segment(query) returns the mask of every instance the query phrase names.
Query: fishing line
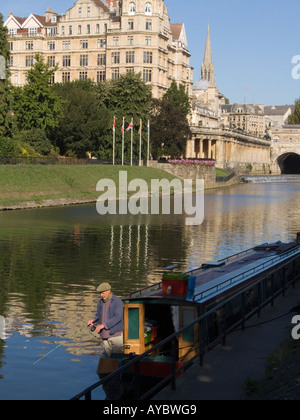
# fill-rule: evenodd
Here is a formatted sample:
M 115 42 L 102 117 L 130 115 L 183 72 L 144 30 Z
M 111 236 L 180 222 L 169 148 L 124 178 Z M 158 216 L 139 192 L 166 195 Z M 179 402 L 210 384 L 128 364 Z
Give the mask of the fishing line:
M 83 331 L 89 327 L 91 326 L 89 325 L 87 325 L 79 331 L 77 332 L 67 340 L 66 340 L 60 344 L 55 347 L 55 348 L 51 350 L 46 354 L 34 362 L 33 365 L 35 365 L 57 349 L 67 343 L 82 332 Z M 93 323 L 93 324 L 97 322 L 98 320 L 97 318 Z

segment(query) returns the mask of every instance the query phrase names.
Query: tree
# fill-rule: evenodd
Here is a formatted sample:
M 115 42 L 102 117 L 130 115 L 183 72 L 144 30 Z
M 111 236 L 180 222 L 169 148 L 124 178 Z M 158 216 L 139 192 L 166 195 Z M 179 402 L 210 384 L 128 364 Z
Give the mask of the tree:
M 116 117 L 116 158 L 121 159 L 122 150 L 121 133 L 123 118 L 125 118 L 126 129 L 133 118 L 134 124 L 134 132 L 137 136 L 141 119 L 143 122 L 143 126 L 145 127 L 149 118 L 151 110 L 151 86 L 146 84 L 142 79 L 141 73 L 130 72 L 120 76 L 118 80 L 111 80 L 100 84 L 96 87 L 98 100 L 110 113 L 110 129 L 107 134 L 102 140 L 100 152 L 101 156 L 112 157 L 112 127 L 113 117 Z M 130 156 L 130 139 L 131 133 L 125 132 L 125 160 L 129 160 Z M 135 135 L 134 139 L 133 158 L 138 160 L 139 152 L 139 147 L 136 146 L 137 142 L 137 138 Z M 143 140 L 143 147 L 144 151 L 143 155 L 146 156 L 146 135 L 144 129 Z
M 3 16 L 0 12 L 0 53 L 4 58 L 6 62 L 6 80 L 0 82 L 0 137 L 12 137 L 13 123 L 13 114 L 11 111 L 11 105 L 12 99 L 10 77 L 8 62 L 10 55 L 8 40 L 7 35 L 7 31 L 3 24 Z
M 187 93 L 186 94 L 185 86 L 181 83 L 178 88 L 176 81 L 175 83 L 174 79 L 170 87 L 165 94 L 163 98 L 172 103 L 175 108 L 179 110 L 187 117 L 191 110 L 191 107 L 189 97 Z
M 57 127 L 62 108 L 62 101 L 55 93 L 51 87 L 50 82 L 53 75 L 57 68 L 50 69 L 47 63 L 44 62 L 43 58 L 40 54 L 36 54 L 34 66 L 28 71 L 27 78 L 27 84 L 22 88 L 16 88 L 14 94 L 14 109 L 19 130 L 30 130 L 34 128 L 44 130 L 46 134 L 50 130 Z
M 190 128 L 188 123 L 187 116 L 191 110 L 189 97 L 188 96 L 183 85 L 177 86 L 177 82 L 173 81 L 170 87 L 161 100 L 153 100 L 151 123 L 151 132 L 152 154 L 154 158 L 161 156 L 179 157 L 185 154 L 185 148 L 187 140 L 191 134 Z
M 289 124 L 291 124 L 295 125 L 300 124 L 300 97 L 299 99 L 295 101 L 294 111 L 293 112 L 289 117 Z
M 103 147 L 104 138 L 112 124 L 112 120 L 109 111 L 97 101 L 95 84 L 89 80 L 78 80 L 76 81 L 53 86 L 54 91 L 64 102 L 63 112 L 58 125 L 51 133 L 50 137 L 53 144 L 58 147 L 62 155 L 72 156 L 80 158 L 85 158 L 88 152 L 98 156 L 98 152 Z
M 188 122 L 186 117 L 182 111 L 176 107 L 177 106 L 165 97 L 161 100 L 154 99 L 153 101 L 151 123 L 151 143 L 152 145 L 151 152 L 154 158 L 158 158 L 160 156 L 164 156 L 179 157 L 185 154 L 185 148 L 187 140 L 191 134 Z

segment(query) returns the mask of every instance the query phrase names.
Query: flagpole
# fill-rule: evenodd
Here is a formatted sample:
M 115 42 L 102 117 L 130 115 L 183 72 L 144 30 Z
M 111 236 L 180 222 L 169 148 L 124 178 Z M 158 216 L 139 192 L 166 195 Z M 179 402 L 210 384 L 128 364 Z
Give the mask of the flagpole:
M 150 120 L 148 120 L 148 137 L 147 152 L 147 166 L 149 166 L 150 156 Z
M 114 116 L 113 127 L 113 165 L 115 165 L 115 118 Z
M 139 157 L 139 166 L 142 166 L 142 121 L 140 118 L 140 142 Z
M 131 125 L 132 123 L 131 132 L 131 166 L 133 166 L 133 120 L 132 118 Z
M 122 167 L 124 164 L 124 136 L 125 122 L 125 118 L 123 117 L 122 133 Z

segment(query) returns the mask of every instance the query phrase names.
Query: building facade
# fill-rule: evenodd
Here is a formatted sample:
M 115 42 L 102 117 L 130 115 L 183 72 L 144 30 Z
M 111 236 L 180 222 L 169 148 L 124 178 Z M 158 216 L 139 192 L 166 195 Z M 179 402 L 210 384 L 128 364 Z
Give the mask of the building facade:
M 222 127 L 241 131 L 248 134 L 259 137 L 263 137 L 266 131 L 265 128 L 265 120 L 264 107 L 263 105 L 249 104 L 235 104 L 231 105 L 221 105 L 221 119 Z
M 58 66 L 53 82 L 62 83 L 79 79 L 90 79 L 99 83 L 109 79 L 118 79 L 120 75 L 132 71 L 141 73 L 144 81 L 151 84 L 153 96 L 159 98 L 164 94 L 174 80 L 179 84 L 184 84 L 187 92 L 191 97 L 193 82 L 193 70 L 190 65 L 190 54 L 187 48 L 187 42 L 184 24 L 171 24 L 166 6 L 162 0 L 109 0 L 105 3 L 100 0 L 79 0 L 61 16 L 48 9 L 43 17 L 32 13 L 29 17 L 15 17 L 12 12 L 4 24 L 8 30 L 9 42 L 11 53 L 10 68 L 13 85 L 21 86 L 25 84 L 27 71 L 33 65 L 35 53 L 41 53 L 52 67 Z

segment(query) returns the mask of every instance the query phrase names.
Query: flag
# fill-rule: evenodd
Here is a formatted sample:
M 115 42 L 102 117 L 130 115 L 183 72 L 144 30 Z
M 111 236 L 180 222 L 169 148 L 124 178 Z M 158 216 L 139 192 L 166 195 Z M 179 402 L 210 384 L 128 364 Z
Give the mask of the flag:
M 140 125 L 139 129 L 138 134 L 141 134 L 142 128 L 142 120 L 140 120 Z
M 113 123 L 113 130 L 115 133 L 115 118 L 114 116 Z
M 129 131 L 133 129 L 133 121 L 131 121 L 131 122 L 127 128 L 126 131 Z
M 150 122 L 150 120 L 148 120 L 147 130 L 147 134 L 149 134 Z

